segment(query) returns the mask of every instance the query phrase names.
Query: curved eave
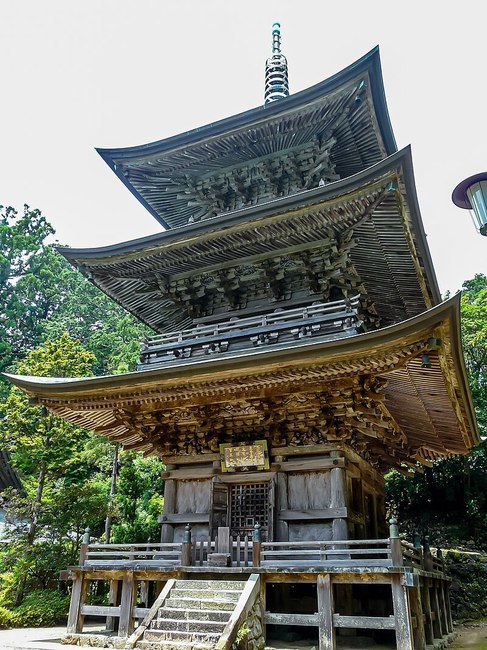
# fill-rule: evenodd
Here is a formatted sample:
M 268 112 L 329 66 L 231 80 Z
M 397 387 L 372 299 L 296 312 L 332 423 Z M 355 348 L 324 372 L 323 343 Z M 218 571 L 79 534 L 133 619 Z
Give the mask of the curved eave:
M 448 363 L 443 368 L 443 380 L 454 387 L 454 400 L 460 404 L 468 431 L 467 447 L 477 444 L 480 440 L 463 360 L 460 333 L 460 294 L 457 295 L 420 315 L 393 326 L 336 341 L 314 342 L 271 349 L 250 351 L 219 358 L 210 358 L 193 362 L 186 361 L 177 366 L 159 368 L 117 375 L 80 379 L 51 379 L 4 374 L 4 376 L 21 389 L 42 401 L 58 400 L 64 403 L 90 398 L 114 395 L 126 396 L 136 390 L 169 389 L 179 386 L 183 387 L 218 380 L 222 381 L 286 369 L 301 368 L 311 364 L 326 364 L 358 358 L 363 354 L 372 355 L 429 337 L 434 329 L 441 326 L 447 329 L 449 344 L 446 353 Z
M 255 206 L 220 215 L 207 220 L 135 240 L 99 248 L 81 249 L 61 248 L 57 249 L 75 266 L 87 265 L 90 269 L 95 284 L 123 306 L 157 330 L 157 324 L 149 322 L 130 305 L 125 303 L 122 295 L 117 295 L 104 286 L 103 279 L 97 278 L 97 274 L 115 262 L 120 263 L 136 258 L 147 259 L 154 255 L 163 253 L 166 247 L 181 246 L 190 247 L 202 237 L 217 238 L 237 226 L 249 224 L 249 228 L 256 221 L 319 203 L 340 201 L 345 197 L 373 185 L 378 180 L 390 174 L 397 174 L 398 170 L 405 187 L 405 199 L 408 207 L 413 237 L 411 244 L 415 249 L 421 268 L 416 270 L 419 282 L 423 273 L 428 297 L 425 301 L 425 307 L 439 303 L 441 298 L 421 218 L 416 192 L 411 154 L 411 149 L 407 147 L 384 160 L 355 175 L 324 186 Z
M 129 190 L 164 228 L 172 228 L 164 219 L 148 202 L 124 175 L 123 169 L 116 161 L 128 161 L 171 151 L 217 137 L 234 130 L 249 127 L 264 121 L 290 112 L 305 106 L 336 90 L 359 75 L 368 73 L 377 123 L 385 150 L 388 155 L 394 153 L 397 149 L 386 102 L 380 59 L 379 48 L 378 46 L 346 68 L 325 80 L 309 88 L 279 100 L 174 136 L 154 142 L 126 148 L 97 148 L 96 150 Z

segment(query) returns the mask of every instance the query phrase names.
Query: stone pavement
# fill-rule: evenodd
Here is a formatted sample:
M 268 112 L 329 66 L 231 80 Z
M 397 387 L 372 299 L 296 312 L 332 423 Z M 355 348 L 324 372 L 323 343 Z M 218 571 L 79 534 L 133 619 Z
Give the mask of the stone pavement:
M 38 628 L 31 628 L 8 630 L 0 630 L 0 649 L 5 650 L 72 650 L 74 649 L 79 650 L 79 646 L 65 645 L 61 645 L 60 638 L 66 634 L 66 626 L 58 626 L 60 627 Z M 103 628 L 98 624 L 87 624 L 84 629 L 95 632 Z

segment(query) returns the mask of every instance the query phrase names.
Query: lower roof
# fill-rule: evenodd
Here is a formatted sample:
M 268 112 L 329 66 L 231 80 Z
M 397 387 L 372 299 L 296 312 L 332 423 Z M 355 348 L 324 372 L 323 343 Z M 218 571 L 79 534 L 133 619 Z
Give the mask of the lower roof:
M 178 453 L 209 453 L 218 436 L 224 440 L 245 436 L 245 421 L 258 436 L 269 435 L 269 427 L 276 423 L 289 444 L 296 444 L 296 427 L 310 431 L 322 441 L 350 432 L 349 444 L 356 447 L 382 471 L 405 464 L 428 463 L 442 457 L 465 453 L 480 441 L 462 357 L 460 338 L 459 300 L 458 295 L 422 314 L 397 325 L 336 341 L 295 344 L 277 349 L 246 352 L 226 359 L 210 358 L 197 362 L 121 375 L 81 379 L 55 379 L 6 375 L 16 385 L 61 417 L 120 442 L 128 447 L 165 457 Z M 336 433 L 339 421 L 342 433 Z

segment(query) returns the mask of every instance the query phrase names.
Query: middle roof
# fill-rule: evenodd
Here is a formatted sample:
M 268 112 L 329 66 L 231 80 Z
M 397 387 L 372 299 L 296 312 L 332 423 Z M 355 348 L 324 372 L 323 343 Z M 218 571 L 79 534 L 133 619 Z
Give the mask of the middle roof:
M 198 284 L 196 292 L 213 301 L 216 309 L 232 309 L 215 303 L 224 299 L 228 289 L 213 285 L 236 275 L 240 278 L 239 282 L 256 281 L 254 275 L 247 275 L 249 265 L 254 274 L 265 274 L 270 265 L 284 264 L 284 283 L 299 274 L 306 279 L 313 271 L 301 254 L 311 250 L 326 257 L 337 248 L 346 246 L 351 270 L 364 286 L 364 291 L 374 304 L 382 326 L 390 325 L 414 316 L 441 301 L 417 204 L 410 150 L 406 149 L 356 175 L 324 186 L 137 240 L 95 249 L 60 249 L 61 253 L 74 265 L 79 267 L 99 288 L 157 331 L 165 332 L 191 326 L 194 320 L 181 298 L 190 285 Z M 326 265 L 318 264 L 316 271 L 321 274 Z M 294 290 L 289 284 L 283 290 Z

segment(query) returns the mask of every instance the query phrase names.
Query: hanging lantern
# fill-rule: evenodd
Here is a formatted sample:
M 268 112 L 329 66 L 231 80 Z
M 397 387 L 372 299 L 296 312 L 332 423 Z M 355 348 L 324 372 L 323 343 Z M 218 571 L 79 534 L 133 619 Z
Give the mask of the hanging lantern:
M 452 198 L 454 204 L 461 208 L 469 209 L 477 231 L 482 235 L 487 236 L 487 172 L 483 172 L 470 177 L 461 182 L 453 191 Z

